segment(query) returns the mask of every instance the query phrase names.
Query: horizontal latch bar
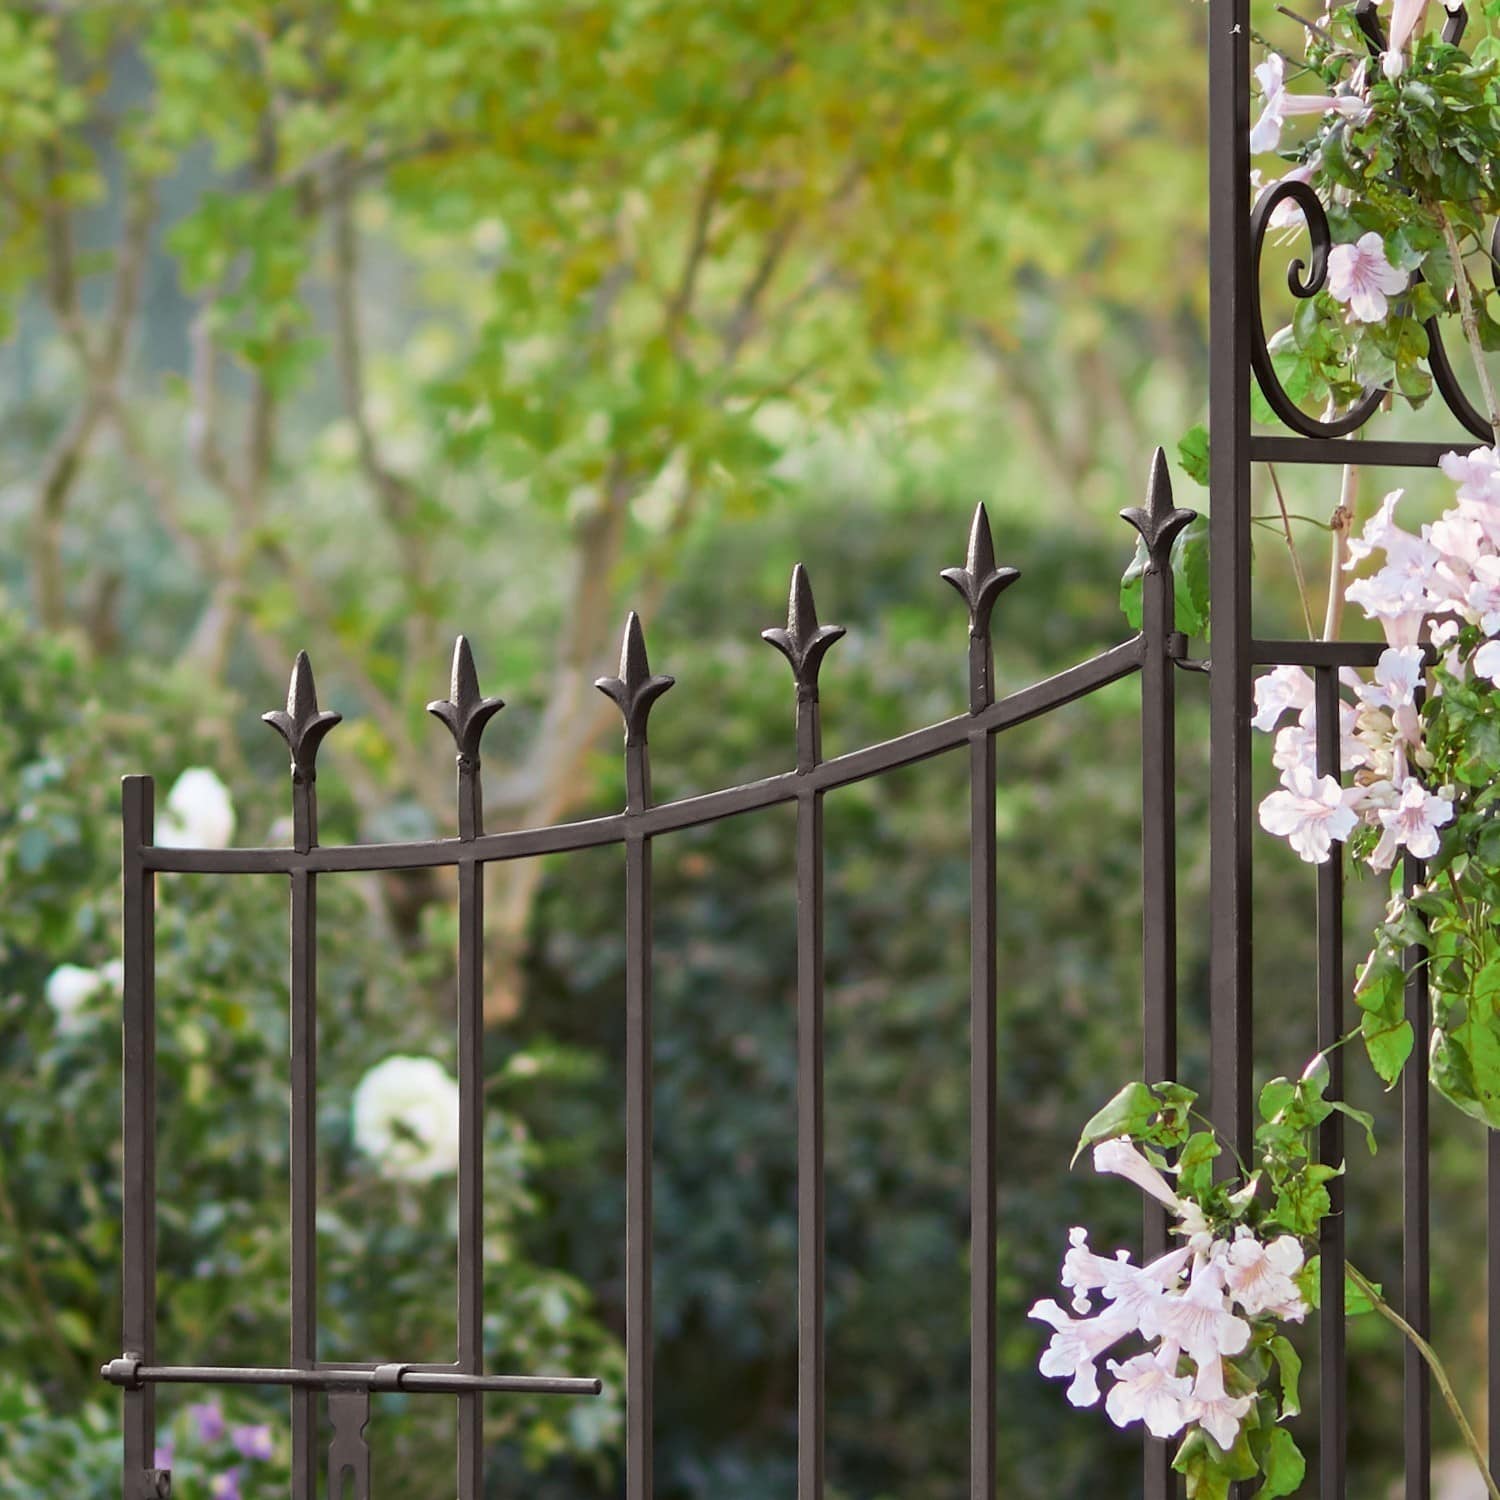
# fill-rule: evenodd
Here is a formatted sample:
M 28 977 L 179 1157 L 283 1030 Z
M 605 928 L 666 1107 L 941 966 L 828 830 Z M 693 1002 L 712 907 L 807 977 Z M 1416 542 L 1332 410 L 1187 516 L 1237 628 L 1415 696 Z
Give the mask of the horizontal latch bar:
M 483 1375 L 413 1369 L 404 1365 L 384 1365 L 369 1369 L 323 1368 L 318 1369 L 198 1366 L 150 1366 L 125 1356 L 101 1367 L 102 1379 L 128 1390 L 151 1384 L 262 1385 L 318 1390 L 362 1390 L 413 1393 L 458 1394 L 489 1392 L 541 1395 L 595 1396 L 603 1391 L 601 1379 L 557 1376 Z

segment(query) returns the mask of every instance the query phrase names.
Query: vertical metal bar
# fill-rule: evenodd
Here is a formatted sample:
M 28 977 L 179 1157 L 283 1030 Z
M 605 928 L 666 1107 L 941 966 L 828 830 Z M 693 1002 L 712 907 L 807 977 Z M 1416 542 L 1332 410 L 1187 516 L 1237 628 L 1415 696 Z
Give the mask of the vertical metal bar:
M 996 1421 L 997 1128 L 996 1109 L 997 944 L 996 927 L 996 749 L 993 735 L 976 727 L 969 736 L 970 816 L 970 1017 L 971 1021 L 970 1266 L 970 1500 L 993 1500 L 997 1492 Z M 969 638 L 970 713 L 979 714 L 993 701 L 993 649 L 987 627 Z
M 475 1375 L 483 1372 L 483 1186 L 484 1136 L 483 997 L 484 867 L 469 859 L 458 865 L 458 963 L 457 986 L 459 1110 L 457 1360 L 460 1371 Z M 475 1393 L 458 1396 L 458 1500 L 483 1500 L 483 1396 Z M 471 840 L 481 832 L 478 764 L 460 758 L 458 776 L 461 839 Z
M 154 782 L 148 776 L 127 776 L 122 781 L 123 1050 L 122 1352 L 149 1365 L 156 1359 L 156 1211 L 154 919 L 154 874 L 145 868 L 140 851 L 154 841 Z M 156 1398 L 150 1384 L 123 1393 L 124 1500 L 155 1500 L 160 1492 L 155 1466 Z
M 626 815 L 625 842 L 626 900 L 626 1500 L 651 1500 L 653 1489 L 653 1334 L 652 1181 L 653 1110 L 651 840 L 642 833 L 639 816 L 651 803 L 647 723 L 653 703 L 672 686 L 673 678 L 651 674 L 639 617 L 632 611 L 626 621 L 618 677 L 598 679 L 594 685 L 620 707 L 625 729 Z
M 484 1027 L 483 1008 L 484 868 L 474 860 L 461 860 L 458 865 L 457 985 L 459 1102 L 457 1365 L 465 1374 L 481 1374 L 483 1364 L 483 1215 Z M 449 699 L 430 702 L 427 709 L 451 731 L 457 748 L 457 822 L 460 841 L 470 844 L 483 833 L 483 802 L 479 752 L 485 726 L 504 705 L 502 699 L 482 696 L 470 644 L 462 634 L 455 640 Z M 483 1407 L 478 1392 L 458 1397 L 458 1500 L 481 1500 L 483 1489 Z
M 304 868 L 291 874 L 290 913 L 290 1066 L 291 1088 L 290 1147 L 291 1305 L 290 1364 L 297 1368 L 314 1368 L 317 1358 L 316 1166 L 317 1162 L 316 1000 L 316 877 Z M 318 1407 L 316 1391 L 298 1390 L 291 1393 L 291 1500 L 316 1500 Z M 294 828 L 297 847 L 305 853 L 317 844 L 316 786 L 310 779 L 293 776 Z
M 1345 1252 L 1344 1183 L 1340 1175 L 1327 1183 L 1332 1208 L 1319 1229 L 1320 1269 L 1320 1401 L 1319 1500 L 1343 1500 L 1346 1489 L 1347 1422 L 1347 1366 L 1344 1307 Z M 1325 1052 L 1329 1071 L 1328 1098 L 1344 1098 L 1344 1051 L 1337 1044 L 1344 1034 L 1343 863 L 1337 853 L 1318 867 L 1317 884 L 1318 984 L 1318 1047 Z M 1342 779 L 1341 710 L 1337 669 L 1329 666 L 1315 668 L 1316 748 L 1318 774 Z M 1319 1129 L 1319 1157 L 1324 1164 L 1339 1165 L 1344 1159 L 1344 1116 L 1334 1111 Z
M 1174 626 L 1174 593 L 1170 559 L 1173 537 L 1193 518 L 1191 512 L 1173 511 L 1166 457 L 1159 449 L 1154 458 L 1146 508 L 1124 515 L 1140 528 L 1148 554 L 1142 585 L 1141 753 L 1142 775 L 1143 1072 L 1147 1082 L 1161 1082 L 1177 1076 L 1175 737 L 1175 667 L 1168 647 Z M 1143 1459 L 1144 1500 L 1170 1500 L 1176 1489 L 1168 1443 L 1146 1436 Z M 1143 1210 L 1143 1249 L 1147 1260 L 1167 1251 L 1169 1220 L 1164 1208 L 1149 1200 Z
M 625 842 L 626 886 L 626 1338 L 627 1380 L 626 1500 L 651 1500 L 653 1489 L 653 1436 L 654 1384 L 652 1148 L 653 1132 L 651 840 L 629 826 Z M 650 803 L 649 751 L 643 738 L 626 747 L 627 813 L 644 811 Z
M 1212 668 L 1210 690 L 1210 917 L 1211 1103 L 1216 1124 L 1235 1148 L 1247 1148 L 1251 1129 L 1251 912 L 1250 659 L 1249 308 L 1252 273 L 1246 200 L 1249 181 L 1249 0 L 1209 0 L 1210 343 L 1216 354 L 1209 367 L 1210 430 Z
M 1420 1335 L 1429 1336 L 1431 1331 L 1430 1284 L 1430 1231 L 1427 1038 L 1430 1030 L 1430 1002 L 1425 950 L 1415 947 L 1407 950 L 1406 1015 L 1417 1040 L 1401 1077 L 1403 1190 L 1402 1315 Z M 1405 1500 L 1431 1500 L 1431 1391 L 1428 1370 L 1409 1341 L 1404 1344 L 1403 1384 Z M 1408 856 L 1404 868 L 1404 888 L 1408 894 L 1424 879 L 1424 862 Z

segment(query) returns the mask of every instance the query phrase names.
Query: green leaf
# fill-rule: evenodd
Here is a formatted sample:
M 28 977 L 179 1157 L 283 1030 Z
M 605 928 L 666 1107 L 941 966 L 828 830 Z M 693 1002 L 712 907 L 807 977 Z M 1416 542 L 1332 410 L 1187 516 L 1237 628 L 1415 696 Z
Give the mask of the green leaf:
M 1086 1147 L 1094 1143 L 1118 1137 L 1135 1135 L 1147 1128 L 1158 1109 L 1158 1103 L 1152 1091 L 1143 1082 L 1131 1081 L 1086 1123 L 1069 1166 L 1073 1165 Z
M 1138 538 L 1132 559 L 1121 578 L 1119 594 L 1120 607 L 1131 629 L 1140 631 L 1143 621 L 1142 582 L 1150 558 L 1143 538 Z
M 1257 1500 L 1269 1500 L 1294 1494 L 1304 1480 L 1306 1466 L 1304 1457 L 1289 1432 L 1280 1426 L 1272 1429 L 1264 1461 L 1265 1482 L 1257 1492 Z
M 1174 612 L 1176 629 L 1190 636 L 1208 638 L 1210 621 L 1209 534 L 1207 519 L 1201 515 L 1180 533 L 1172 547 L 1171 562 L 1174 581 Z
M 1277 1335 L 1270 1340 L 1268 1347 L 1276 1363 L 1280 1376 L 1282 1388 L 1281 1417 L 1286 1418 L 1296 1416 L 1300 1411 L 1299 1381 L 1303 1363 L 1289 1340 L 1284 1335 Z
M 1207 487 L 1209 483 L 1209 436 L 1206 426 L 1200 423 L 1191 428 L 1179 441 L 1177 448 L 1179 463 L 1185 475 L 1200 485 Z

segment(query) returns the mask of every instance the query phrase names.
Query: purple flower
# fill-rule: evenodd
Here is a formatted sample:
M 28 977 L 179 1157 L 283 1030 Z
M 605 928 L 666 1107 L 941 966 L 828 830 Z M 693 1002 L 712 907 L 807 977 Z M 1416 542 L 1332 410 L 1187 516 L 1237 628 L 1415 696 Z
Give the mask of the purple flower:
M 198 1440 L 205 1445 L 215 1444 L 223 1438 L 225 1431 L 225 1424 L 222 1410 L 216 1402 L 194 1404 L 188 1408 L 188 1414 L 195 1422 Z
M 210 1495 L 213 1500 L 242 1500 L 240 1481 L 241 1471 L 236 1467 L 213 1477 L 210 1486 Z
M 231 1432 L 231 1441 L 235 1449 L 246 1459 L 269 1460 L 273 1455 L 273 1444 L 271 1428 L 264 1424 L 236 1426 Z
M 153 1459 L 153 1467 L 162 1470 L 171 1470 L 173 1463 L 175 1449 L 173 1442 L 169 1440 L 156 1446 Z

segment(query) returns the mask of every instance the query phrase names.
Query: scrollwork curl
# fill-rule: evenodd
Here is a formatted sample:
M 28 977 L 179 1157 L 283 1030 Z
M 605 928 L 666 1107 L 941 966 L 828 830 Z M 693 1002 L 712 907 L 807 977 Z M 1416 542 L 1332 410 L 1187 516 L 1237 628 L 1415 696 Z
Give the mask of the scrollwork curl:
M 1293 202 L 1302 212 L 1312 244 L 1310 264 L 1297 257 L 1288 266 L 1287 283 L 1293 295 L 1301 301 L 1316 295 L 1326 284 L 1332 239 L 1326 212 L 1315 190 L 1307 183 L 1294 179 L 1285 179 L 1268 187 L 1256 202 L 1251 216 L 1251 360 L 1256 379 L 1270 408 L 1285 425 L 1304 438 L 1335 438 L 1345 436 L 1366 424 L 1385 396 L 1385 387 L 1365 387 L 1353 405 L 1341 415 L 1327 421 L 1308 415 L 1289 396 L 1276 374 L 1264 326 L 1259 277 L 1264 244 L 1272 216 L 1283 203 Z
M 1435 385 L 1449 409 L 1469 433 L 1488 444 L 1495 440 L 1494 429 L 1484 413 L 1475 407 L 1463 390 L 1445 347 L 1439 319 L 1435 317 L 1423 324 L 1429 341 L 1428 363 Z M 1492 282 L 1500 291 L 1500 226 L 1498 220 L 1491 231 L 1490 258 Z

